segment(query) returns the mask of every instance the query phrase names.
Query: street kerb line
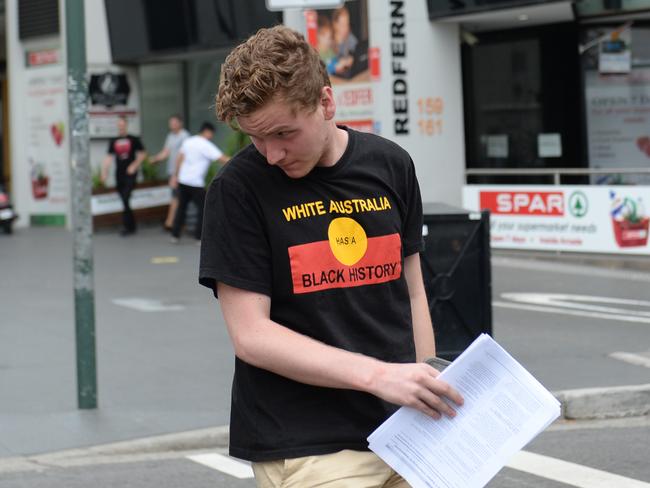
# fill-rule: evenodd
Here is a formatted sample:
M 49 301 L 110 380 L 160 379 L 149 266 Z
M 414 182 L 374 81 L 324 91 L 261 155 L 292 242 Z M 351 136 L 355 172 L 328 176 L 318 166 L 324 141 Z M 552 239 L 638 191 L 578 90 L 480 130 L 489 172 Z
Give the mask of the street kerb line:
M 498 307 L 525 310 L 550 313 L 562 314 L 576 316 L 610 320 L 643 323 L 650 324 L 650 317 L 640 317 L 627 315 L 609 314 L 594 312 L 575 310 L 566 309 L 555 307 L 545 306 L 541 306 L 500 301 L 493 301 L 492 304 L 494 307 Z
M 204 454 L 199 454 L 186 457 L 187 459 L 240 479 L 248 479 L 254 477 L 253 471 L 250 465 L 233 459 L 227 456 L 216 453 L 208 453 Z
M 493 256 L 491 262 L 493 266 L 497 266 L 520 269 L 549 272 L 558 272 L 564 274 L 609 278 L 632 281 L 650 282 L 650 273 L 634 271 L 629 269 L 618 268 L 614 269 L 610 268 L 602 268 L 584 264 L 573 264 L 565 262 L 559 262 L 535 260 L 533 261 L 527 259 Z
M 562 460 L 526 451 L 519 451 L 506 466 L 510 468 L 562 483 L 581 488 L 650 488 L 650 483 L 645 482 Z

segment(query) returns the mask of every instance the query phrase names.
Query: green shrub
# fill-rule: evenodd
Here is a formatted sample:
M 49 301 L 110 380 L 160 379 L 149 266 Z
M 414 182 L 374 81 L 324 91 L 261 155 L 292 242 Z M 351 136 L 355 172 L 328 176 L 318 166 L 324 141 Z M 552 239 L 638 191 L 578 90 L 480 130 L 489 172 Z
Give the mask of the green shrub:
M 240 131 L 233 131 L 228 137 L 225 142 L 223 149 L 226 154 L 231 157 L 233 156 L 242 149 L 251 143 L 249 136 Z M 220 163 L 215 161 L 210 166 L 206 174 L 205 181 L 207 187 L 211 182 L 223 165 Z

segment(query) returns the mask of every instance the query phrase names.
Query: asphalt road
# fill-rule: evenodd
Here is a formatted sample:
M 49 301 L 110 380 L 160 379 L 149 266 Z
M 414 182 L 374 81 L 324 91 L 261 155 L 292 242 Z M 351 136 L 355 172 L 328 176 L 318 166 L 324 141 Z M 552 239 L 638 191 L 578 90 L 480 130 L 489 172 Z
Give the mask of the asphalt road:
M 100 410 L 78 416 L 75 403 L 74 340 L 69 235 L 44 229 L 4 238 L 0 244 L 2 317 L 0 340 L 0 392 L 4 392 L 0 412 L 0 487 L 119 486 L 133 487 L 184 486 L 253 486 L 250 479 L 241 480 L 190 460 L 192 453 L 178 452 L 103 458 L 86 458 L 62 465 L 48 460 L 28 463 L 18 470 L 10 455 L 40 453 L 66 448 L 227 424 L 233 355 L 216 301 L 196 283 L 198 247 L 189 239 L 174 247 L 158 229 L 146 229 L 129 240 L 107 233 L 96 236 L 95 245 L 98 370 Z M 578 266 L 570 263 L 534 260 L 497 254 L 493 260 L 494 338 L 551 390 L 650 383 L 650 342 L 650 273 L 633 270 Z M 536 459 L 542 471 L 505 468 L 490 485 L 494 487 L 650 487 L 650 468 L 646 460 L 650 445 L 650 420 L 644 419 L 555 425 L 532 442 L 525 450 L 544 456 Z M 583 466 L 597 469 L 601 484 L 586 480 Z M 72 435 L 58 438 L 62 426 Z
M 557 488 L 575 486 L 587 488 L 650 488 L 650 465 L 646 462 L 650 436 L 650 417 L 609 421 L 586 421 L 578 423 L 563 422 L 554 425 L 532 442 L 525 450 L 527 458 L 514 469 L 510 467 L 503 468 L 487 486 L 491 488 Z M 218 487 L 241 488 L 254 486 L 248 466 L 238 462 L 241 479 L 235 476 L 222 451 L 181 451 L 144 454 L 93 456 L 80 454 L 71 458 L 42 457 L 20 466 L 0 460 L 0 488 L 84 488 L 90 485 L 103 487 L 120 486 L 127 488 L 191 488 Z M 217 467 L 201 464 L 194 459 L 214 461 Z
M 615 359 L 612 354 L 624 352 L 643 358 L 650 352 L 650 274 L 625 270 L 577 266 L 562 262 L 535 261 L 507 258 L 498 255 L 493 258 L 493 287 L 494 337 L 551 391 L 578 388 L 629 385 L 650 383 L 650 368 Z

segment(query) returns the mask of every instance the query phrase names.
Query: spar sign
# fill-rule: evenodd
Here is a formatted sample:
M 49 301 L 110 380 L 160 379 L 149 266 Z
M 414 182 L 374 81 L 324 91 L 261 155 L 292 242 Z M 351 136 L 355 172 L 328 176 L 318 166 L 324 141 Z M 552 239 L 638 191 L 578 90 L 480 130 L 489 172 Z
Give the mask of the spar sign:
M 480 209 L 489 209 L 493 213 L 497 213 L 501 215 L 528 215 L 551 216 L 560 216 L 564 215 L 564 197 L 562 192 L 536 191 L 484 191 L 480 193 Z
M 633 254 L 650 254 L 649 235 L 650 214 L 646 209 L 650 203 L 650 186 L 496 186 L 468 185 L 463 188 L 463 206 L 471 211 L 489 210 L 491 214 L 491 243 L 494 248 L 573 251 Z

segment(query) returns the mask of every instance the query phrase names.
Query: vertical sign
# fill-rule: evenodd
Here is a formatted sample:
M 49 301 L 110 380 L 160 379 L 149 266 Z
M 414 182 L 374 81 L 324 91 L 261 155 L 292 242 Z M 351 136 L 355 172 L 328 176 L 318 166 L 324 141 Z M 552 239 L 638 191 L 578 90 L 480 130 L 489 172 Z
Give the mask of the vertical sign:
M 68 211 L 69 201 L 69 170 L 67 164 L 67 129 L 66 82 L 64 68 L 60 61 L 59 49 L 27 52 L 26 87 L 26 98 L 22 109 L 26 112 L 27 130 L 27 164 L 22 168 L 29 172 L 30 190 L 30 217 L 32 222 L 36 224 L 65 225 L 65 217 Z

